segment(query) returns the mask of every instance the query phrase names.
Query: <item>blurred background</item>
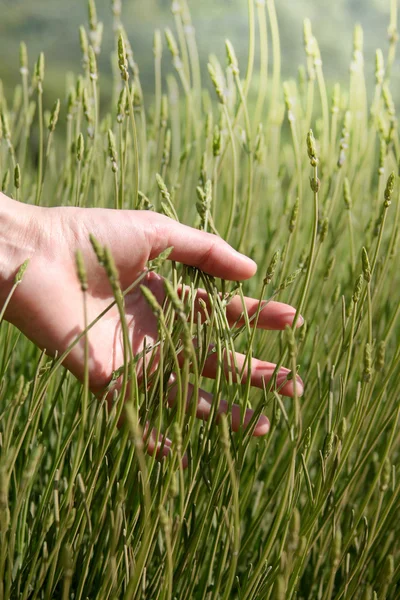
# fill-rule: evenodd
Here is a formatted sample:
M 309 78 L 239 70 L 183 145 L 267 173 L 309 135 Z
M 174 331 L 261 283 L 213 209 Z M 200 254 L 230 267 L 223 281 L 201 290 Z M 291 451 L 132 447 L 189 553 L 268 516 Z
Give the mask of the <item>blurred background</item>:
M 312 20 L 313 31 L 320 45 L 327 82 L 347 80 L 351 54 L 353 25 L 358 22 L 364 28 L 365 60 L 368 81 L 373 83 L 375 49 L 380 46 L 386 56 L 390 0 L 337 0 L 330 2 L 323 0 L 280 0 L 276 2 L 281 39 L 283 77 L 295 76 L 299 64 L 304 61 L 302 30 L 303 18 L 308 17 Z M 68 71 L 80 72 L 81 62 L 78 34 L 79 25 L 88 23 L 86 0 L 0 0 L 0 76 L 9 99 L 14 85 L 19 82 L 18 46 L 23 39 L 28 47 L 30 65 L 34 64 L 40 51 L 45 52 L 46 62 L 45 92 L 49 101 L 60 95 L 65 87 L 65 76 Z M 188 0 L 196 33 L 202 67 L 206 68 L 208 54 L 212 51 L 224 61 L 224 40 L 227 36 L 233 42 L 244 73 L 247 59 L 247 0 Z M 144 92 L 151 95 L 153 88 L 153 32 L 155 28 L 163 29 L 174 24 L 170 0 L 122 0 L 122 19 L 127 30 L 140 71 Z M 103 97 L 107 94 L 111 70 L 110 57 L 114 42 L 112 26 L 111 0 L 96 0 L 98 19 L 104 23 L 104 34 L 100 62 Z

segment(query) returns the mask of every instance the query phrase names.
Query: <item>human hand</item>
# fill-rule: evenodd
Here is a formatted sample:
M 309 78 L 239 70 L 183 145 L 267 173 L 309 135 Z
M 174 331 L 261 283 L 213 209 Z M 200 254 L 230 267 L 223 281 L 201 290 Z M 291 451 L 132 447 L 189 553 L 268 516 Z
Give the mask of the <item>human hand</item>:
M 93 234 L 99 243 L 110 248 L 119 273 L 121 287 L 124 291 L 146 268 L 147 262 L 169 247 L 174 247 L 169 258 L 198 268 L 216 277 L 233 280 L 245 280 L 256 272 L 256 264 L 248 258 L 238 253 L 220 238 L 180 224 L 156 213 L 144 211 L 119 211 L 107 209 L 88 209 L 67 207 L 41 208 L 16 203 L 3 196 L 2 201 L 10 221 L 18 212 L 18 243 L 0 232 L 0 258 L 7 251 L 13 258 L 6 274 L 3 266 L 3 280 L 10 280 L 21 263 L 29 257 L 30 263 L 6 313 L 6 318 L 18 327 L 31 340 L 50 354 L 61 354 L 84 328 L 81 287 L 76 274 L 75 250 L 79 248 L 82 252 L 88 274 L 87 313 L 89 324 L 115 300 L 110 284 L 103 268 L 98 262 L 89 241 L 89 234 Z M 115 305 L 88 332 L 89 348 L 89 386 L 93 393 L 100 394 L 110 382 L 113 372 L 123 365 L 123 344 L 118 310 Z M 125 295 L 125 313 L 134 356 L 142 350 L 144 339 L 147 344 L 157 341 L 157 321 L 138 286 Z M 269 302 L 260 313 L 258 327 L 265 329 L 284 329 L 287 324 L 291 325 L 295 314 L 295 309 L 283 303 Z M 250 375 L 244 368 L 241 382 L 250 376 L 252 386 L 262 388 L 271 378 L 277 365 L 252 358 Z M 63 363 L 79 380 L 83 381 L 85 365 L 83 342 L 75 345 Z M 162 306 L 165 296 L 163 278 L 150 271 L 141 282 L 149 288 Z M 199 389 L 197 412 L 199 418 L 207 419 L 211 411 L 212 395 Z M 276 378 L 282 394 L 292 396 L 294 381 L 285 381 L 289 373 L 289 369 L 281 368 Z M 241 300 L 236 296 L 227 307 L 227 320 L 232 324 L 238 320 L 242 312 Z M 211 353 L 206 360 L 202 376 L 214 378 L 217 368 L 217 356 Z M 264 435 L 269 429 L 268 418 L 260 416 L 252 435 Z M 240 406 L 232 405 L 232 427 L 235 432 L 241 427 Z M 160 443 L 154 430 L 148 441 L 148 453 L 153 453 Z M 246 306 L 249 316 L 256 312 L 258 304 L 256 299 L 246 298 Z M 253 415 L 253 411 L 247 409 L 243 419 L 245 428 Z M 238 353 L 235 358 L 240 371 L 246 358 Z M 298 395 L 304 393 L 301 378 L 296 377 Z M 220 401 L 218 412 L 227 412 L 228 402 Z M 225 370 L 231 369 L 232 357 L 225 357 Z M 168 439 L 162 447 L 163 455 L 169 452 L 170 443 Z M 172 387 L 169 401 L 171 406 L 175 400 Z M 207 301 L 206 295 L 200 291 L 198 296 Z M 190 410 L 190 396 L 187 405 Z

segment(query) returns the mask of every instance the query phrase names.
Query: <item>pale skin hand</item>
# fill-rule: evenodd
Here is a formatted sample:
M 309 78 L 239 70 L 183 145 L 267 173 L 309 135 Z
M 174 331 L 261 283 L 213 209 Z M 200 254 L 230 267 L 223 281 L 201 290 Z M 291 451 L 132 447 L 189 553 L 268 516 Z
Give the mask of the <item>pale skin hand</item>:
M 82 251 L 88 275 L 87 307 L 89 323 L 115 300 L 103 268 L 99 265 L 89 241 L 90 232 L 102 245 L 110 248 L 118 270 L 122 289 L 126 289 L 146 268 L 147 261 L 155 258 L 165 249 L 172 246 L 171 259 L 196 267 L 214 276 L 231 280 L 246 280 L 256 272 L 256 263 L 234 250 L 220 238 L 177 223 L 161 215 L 144 211 L 117 211 L 108 209 L 42 208 L 19 204 L 0 194 L 0 300 L 4 301 L 19 265 L 27 258 L 31 259 L 28 268 L 7 309 L 6 317 L 36 344 L 50 354 L 61 354 L 84 328 L 82 293 L 76 272 L 75 253 L 78 248 Z M 123 348 L 119 314 L 115 305 L 88 333 L 90 350 L 89 373 L 90 390 L 99 395 L 110 381 L 113 372 L 123 364 Z M 142 350 L 144 337 L 148 344 L 157 339 L 157 321 L 138 287 L 125 296 L 125 312 L 134 355 Z M 293 321 L 295 309 L 283 303 L 269 302 L 261 312 L 257 327 L 265 329 L 282 329 Z M 261 388 L 271 379 L 275 365 L 264 361 L 252 359 L 251 385 Z M 84 343 L 76 345 L 65 360 L 65 366 L 82 382 L 84 374 Z M 142 282 L 148 286 L 161 304 L 164 299 L 164 287 L 162 278 L 150 272 Z M 197 416 L 206 420 L 210 413 L 212 396 L 200 389 Z M 242 313 L 240 298 L 234 298 L 227 309 L 228 320 L 234 324 Z M 216 355 L 210 354 L 202 375 L 213 378 L 217 368 Z M 268 418 L 260 416 L 253 435 L 264 435 L 269 429 Z M 232 406 L 232 429 L 238 431 L 241 421 L 239 406 Z M 249 315 L 256 313 L 258 301 L 249 298 L 246 302 Z M 287 381 L 280 392 L 292 397 L 294 381 Z M 158 443 L 153 431 L 148 442 L 148 452 L 153 453 Z M 277 385 L 284 383 L 289 370 L 282 368 L 278 373 Z M 296 377 L 298 395 L 303 393 L 303 382 Z M 227 412 L 227 402 L 221 401 L 218 412 Z M 169 453 L 170 443 L 168 439 L 162 450 L 163 455 Z M 244 419 L 245 427 L 253 413 L 247 409 Z M 245 357 L 237 353 L 239 370 Z M 168 402 L 174 403 L 174 388 Z M 232 362 L 227 358 L 225 368 Z

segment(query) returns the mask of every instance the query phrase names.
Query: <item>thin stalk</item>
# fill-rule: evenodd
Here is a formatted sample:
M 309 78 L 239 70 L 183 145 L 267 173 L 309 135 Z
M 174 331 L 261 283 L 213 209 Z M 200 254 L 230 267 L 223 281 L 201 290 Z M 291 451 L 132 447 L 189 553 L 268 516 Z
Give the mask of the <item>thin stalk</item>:
M 133 100 L 131 95 L 131 91 L 127 79 L 125 85 L 127 93 L 129 109 L 129 113 L 131 124 L 132 133 L 133 149 L 134 158 L 133 177 L 133 188 L 132 207 L 135 208 L 138 202 L 139 180 L 139 154 L 137 132 L 136 125 L 133 108 Z
M 36 195 L 35 200 L 35 205 L 39 205 L 40 201 L 42 188 L 43 164 L 43 146 L 44 142 L 43 129 L 43 88 L 40 82 L 38 85 L 38 113 L 39 135 L 39 143 L 38 162 Z

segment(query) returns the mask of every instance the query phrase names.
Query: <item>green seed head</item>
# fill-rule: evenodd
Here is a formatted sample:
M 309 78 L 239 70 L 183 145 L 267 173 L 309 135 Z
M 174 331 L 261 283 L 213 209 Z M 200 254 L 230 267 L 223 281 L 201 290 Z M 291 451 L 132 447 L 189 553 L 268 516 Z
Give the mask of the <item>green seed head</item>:
M 107 275 L 112 286 L 115 291 L 119 288 L 119 276 L 113 256 L 111 251 L 109 247 L 104 247 L 104 265 Z
M 370 343 L 365 344 L 364 355 L 364 364 L 363 379 L 366 383 L 370 382 L 372 375 L 372 348 Z
M 161 504 L 159 507 L 159 517 L 160 523 L 165 532 L 165 533 L 169 535 L 170 531 L 170 521 L 168 515 L 168 514 L 165 509 Z
M 297 352 L 296 345 L 296 343 L 294 335 L 292 328 L 288 325 L 287 324 L 285 328 L 287 340 L 289 352 L 289 356 L 292 358 L 296 356 Z
M 353 49 L 355 53 L 362 53 L 363 51 L 363 32 L 362 27 L 358 24 L 354 26 L 353 43 Z
M 337 167 L 340 169 L 343 165 L 346 159 L 346 156 L 349 144 L 349 139 L 350 135 L 349 133 L 351 125 L 351 111 L 346 111 L 344 119 L 344 122 L 341 135 L 340 144 L 339 155 L 337 163 Z
M 20 60 L 20 72 L 23 76 L 24 75 L 28 74 L 28 57 L 26 44 L 22 41 L 20 44 L 20 52 L 19 56 Z
M 104 258 L 105 260 L 104 253 L 104 249 L 101 245 L 93 235 L 94 234 L 90 234 L 89 237 L 90 242 L 97 258 L 98 262 L 102 265 L 104 265 Z
M 95 82 L 98 78 L 97 64 L 96 57 L 94 50 L 92 46 L 89 46 L 88 56 L 89 62 L 89 69 L 90 79 Z
M 162 308 L 157 301 L 155 297 L 148 287 L 141 285 L 140 288 L 142 292 L 142 293 L 154 314 L 158 317 L 161 317 L 163 313 Z
M 306 18 L 303 23 L 303 35 L 304 41 L 305 51 L 308 57 L 314 57 L 315 47 L 315 39 L 312 33 L 312 28 L 310 19 Z
M 213 153 L 214 157 L 216 157 L 220 155 L 221 151 L 221 134 L 220 129 L 218 125 L 215 125 L 214 129 L 213 138 Z
M 384 165 L 387 152 L 387 146 L 385 138 L 385 135 L 383 134 L 380 140 L 379 156 L 378 163 L 378 175 L 383 175 L 384 173 Z
M 335 255 L 331 255 L 328 260 L 326 268 L 324 275 L 324 280 L 326 281 L 330 278 L 333 268 L 335 264 L 336 259 Z
M 15 277 L 15 284 L 19 284 L 22 280 L 29 263 L 29 259 L 28 259 L 24 261 L 24 262 L 20 267 Z
M 320 182 L 319 178 L 311 177 L 310 178 L 310 185 L 311 189 L 315 194 L 319 192 L 320 188 Z
M 120 33 L 118 39 L 118 65 L 120 70 L 121 76 L 124 81 L 128 81 L 129 77 L 128 66 L 127 56 L 125 42 L 122 33 Z
M 232 43 L 228 40 L 225 41 L 226 52 L 228 64 L 234 76 L 238 76 L 239 74 L 239 68 L 237 59 Z
M 393 193 L 394 189 L 395 178 L 395 174 L 393 171 L 389 176 L 386 186 L 384 194 L 384 208 L 388 208 L 390 206 Z
M 85 68 L 86 67 L 88 63 L 89 45 L 87 36 L 85 28 L 81 25 L 79 29 L 79 34 L 80 46 L 83 58 L 83 62 Z
M 122 8 L 122 4 L 121 0 L 112 0 L 112 10 L 114 17 L 119 18 L 121 14 Z
M 333 431 L 331 431 L 326 435 L 324 443 L 323 452 L 324 458 L 325 460 L 331 455 L 335 438 L 335 435 Z
M 219 422 L 221 437 L 221 441 L 225 451 L 229 452 L 230 445 L 230 441 L 229 434 L 227 418 L 225 414 L 221 414 L 219 418 Z
M 262 124 L 261 122 L 258 126 L 255 144 L 255 148 L 254 153 L 256 161 L 260 164 L 262 164 L 264 159 L 265 153 L 265 137 Z
M 381 371 L 383 368 L 385 361 L 386 342 L 383 340 L 379 342 L 377 349 L 376 360 L 375 365 L 376 371 Z
M 161 163 L 163 165 L 168 165 L 170 160 L 171 142 L 171 130 L 169 129 L 168 128 L 165 137 L 163 151 Z
M 82 94 L 82 102 L 83 110 L 86 121 L 90 124 L 92 120 L 91 115 L 91 111 L 90 107 L 89 100 L 88 92 L 86 88 L 84 88 Z
M 82 133 L 80 133 L 77 140 L 76 147 L 76 153 L 77 159 L 80 163 L 82 161 L 84 153 L 84 139 Z
M 21 185 L 21 173 L 19 164 L 16 164 L 15 168 L 14 169 L 14 185 L 17 190 L 20 189 Z
M 88 288 L 87 276 L 83 255 L 80 249 L 79 248 L 76 252 L 75 257 L 77 272 L 79 281 L 81 285 L 81 289 L 84 293 Z
M 72 120 L 72 116 L 74 112 L 76 103 L 76 95 L 75 90 L 73 87 L 68 94 L 67 107 L 67 121 Z
M 363 274 L 364 280 L 368 283 L 370 282 L 371 278 L 371 269 L 367 251 L 364 246 L 362 252 L 362 262 Z
M 179 58 L 179 51 L 177 43 L 174 36 L 172 32 L 169 28 L 166 28 L 164 34 L 165 32 L 165 36 L 168 48 L 173 58 Z
M 118 101 L 117 114 L 117 121 L 118 123 L 122 123 L 124 119 L 125 115 L 125 108 L 127 100 L 127 96 L 126 87 L 123 87 L 120 93 Z
M 295 121 L 294 116 L 291 112 L 293 107 L 293 101 L 292 99 L 290 87 L 288 82 L 284 82 L 283 85 L 284 100 L 285 102 L 287 112 L 288 111 L 289 115 L 288 117 L 289 121 Z
M 42 84 L 44 79 L 45 63 L 44 54 L 40 52 L 38 60 L 35 67 L 35 75 L 38 85 Z
M 298 338 L 299 344 L 303 343 L 304 342 L 308 327 L 307 325 L 307 321 L 304 321 L 304 322 L 300 330 Z
M 304 66 L 305 65 L 300 64 L 298 68 L 298 81 L 300 89 L 303 90 L 306 82 L 306 70 Z
M 118 168 L 117 161 L 118 163 L 118 157 L 116 148 L 116 144 L 114 135 L 111 129 L 109 129 L 108 132 L 108 150 L 110 161 L 111 159 L 112 170 L 114 173 L 117 172 Z
M 7 192 L 10 180 L 10 173 L 9 169 L 7 169 L 3 177 L 2 184 L 2 192 L 5 193 Z
M 353 294 L 352 299 L 354 304 L 358 303 L 361 293 L 363 278 L 361 274 L 357 279 L 355 285 Z
M 318 160 L 315 139 L 313 133 L 314 132 L 310 129 L 307 135 L 307 150 L 310 161 L 310 165 L 314 167 L 318 165 Z
M 320 243 L 323 243 L 326 238 L 328 232 L 329 226 L 329 222 L 328 218 L 324 218 L 320 226 L 320 230 L 319 235 L 320 239 Z
M 213 85 L 219 101 L 221 104 L 225 104 L 226 101 L 224 91 L 224 85 L 221 77 L 218 75 L 216 70 L 212 64 L 208 62 L 208 71 Z
M 50 115 L 49 125 L 48 128 L 51 133 L 55 130 L 58 120 L 60 108 L 60 101 L 61 100 L 57 99 L 54 105 Z
M 302 267 L 300 267 L 290 274 L 279 287 L 277 290 L 282 291 L 291 285 L 297 278 L 302 272 Z
M 160 174 L 156 173 L 156 181 L 160 192 L 163 198 L 167 200 L 170 200 L 170 195 L 167 187 L 163 179 Z
M 332 551 L 332 562 L 335 569 L 339 566 L 341 557 L 342 541 L 342 535 L 341 530 L 339 526 L 337 526 L 336 529 L 333 540 Z
M 386 108 L 390 117 L 393 118 L 395 115 L 395 108 L 392 95 L 390 91 L 390 89 L 387 83 L 385 83 L 382 89 L 382 93 Z
M 175 422 L 173 425 L 173 439 L 175 448 L 178 454 L 180 454 L 182 450 L 182 432 L 179 423 Z
M 392 470 L 390 461 L 387 457 L 383 464 L 381 473 L 380 478 L 380 490 L 382 493 L 386 492 L 389 486 L 391 474 L 391 470 Z
M 341 292 L 341 285 L 342 284 L 338 283 L 335 289 L 334 293 L 332 297 L 332 304 L 333 306 L 336 305 L 339 299 Z
M 344 179 L 343 188 L 343 196 L 345 205 L 348 210 L 351 210 L 352 206 L 351 190 L 349 181 L 347 177 Z
M 177 15 L 182 14 L 183 10 L 183 8 L 179 0 L 173 0 L 172 4 L 171 5 L 171 11 L 173 15 Z
M 280 254 L 279 250 L 274 253 L 274 254 L 268 267 L 266 273 L 266 275 L 263 281 L 264 285 L 268 285 L 272 280 L 273 277 L 280 258 Z
M 331 113 L 333 114 L 337 114 L 339 113 L 340 105 L 340 97 L 341 99 L 340 90 L 340 84 L 336 82 L 333 89 L 332 100 Z
M 84 85 L 83 79 L 80 75 L 77 79 L 76 88 L 76 96 L 77 102 L 80 102 L 82 98 L 82 94 Z
M 394 558 L 392 554 L 387 555 L 385 561 L 381 574 L 381 584 L 386 586 L 390 584 L 392 580 L 394 573 L 395 568 L 394 563 Z
M 293 206 L 289 222 L 289 231 L 292 233 L 294 231 L 296 223 L 298 217 L 299 207 L 299 198 L 297 198 Z
M 171 282 L 166 279 L 164 281 L 164 286 L 166 294 L 171 303 L 174 310 L 178 316 L 186 322 L 186 317 L 183 305 L 178 295 Z
M 166 94 L 163 94 L 161 100 L 161 110 L 160 117 L 161 125 L 164 129 L 167 126 L 169 114 L 168 102 L 168 98 Z
M 383 82 L 385 70 L 383 54 L 381 49 L 377 49 L 376 51 L 375 60 L 375 73 L 376 83 L 380 86 Z
M 95 31 L 97 27 L 97 13 L 95 4 L 94 0 L 88 0 L 88 10 L 89 24 L 91 31 Z
M 301 522 L 300 512 L 298 508 L 294 507 L 293 513 L 290 526 L 289 533 L 288 549 L 292 552 L 296 551 L 299 545 L 299 537 Z

